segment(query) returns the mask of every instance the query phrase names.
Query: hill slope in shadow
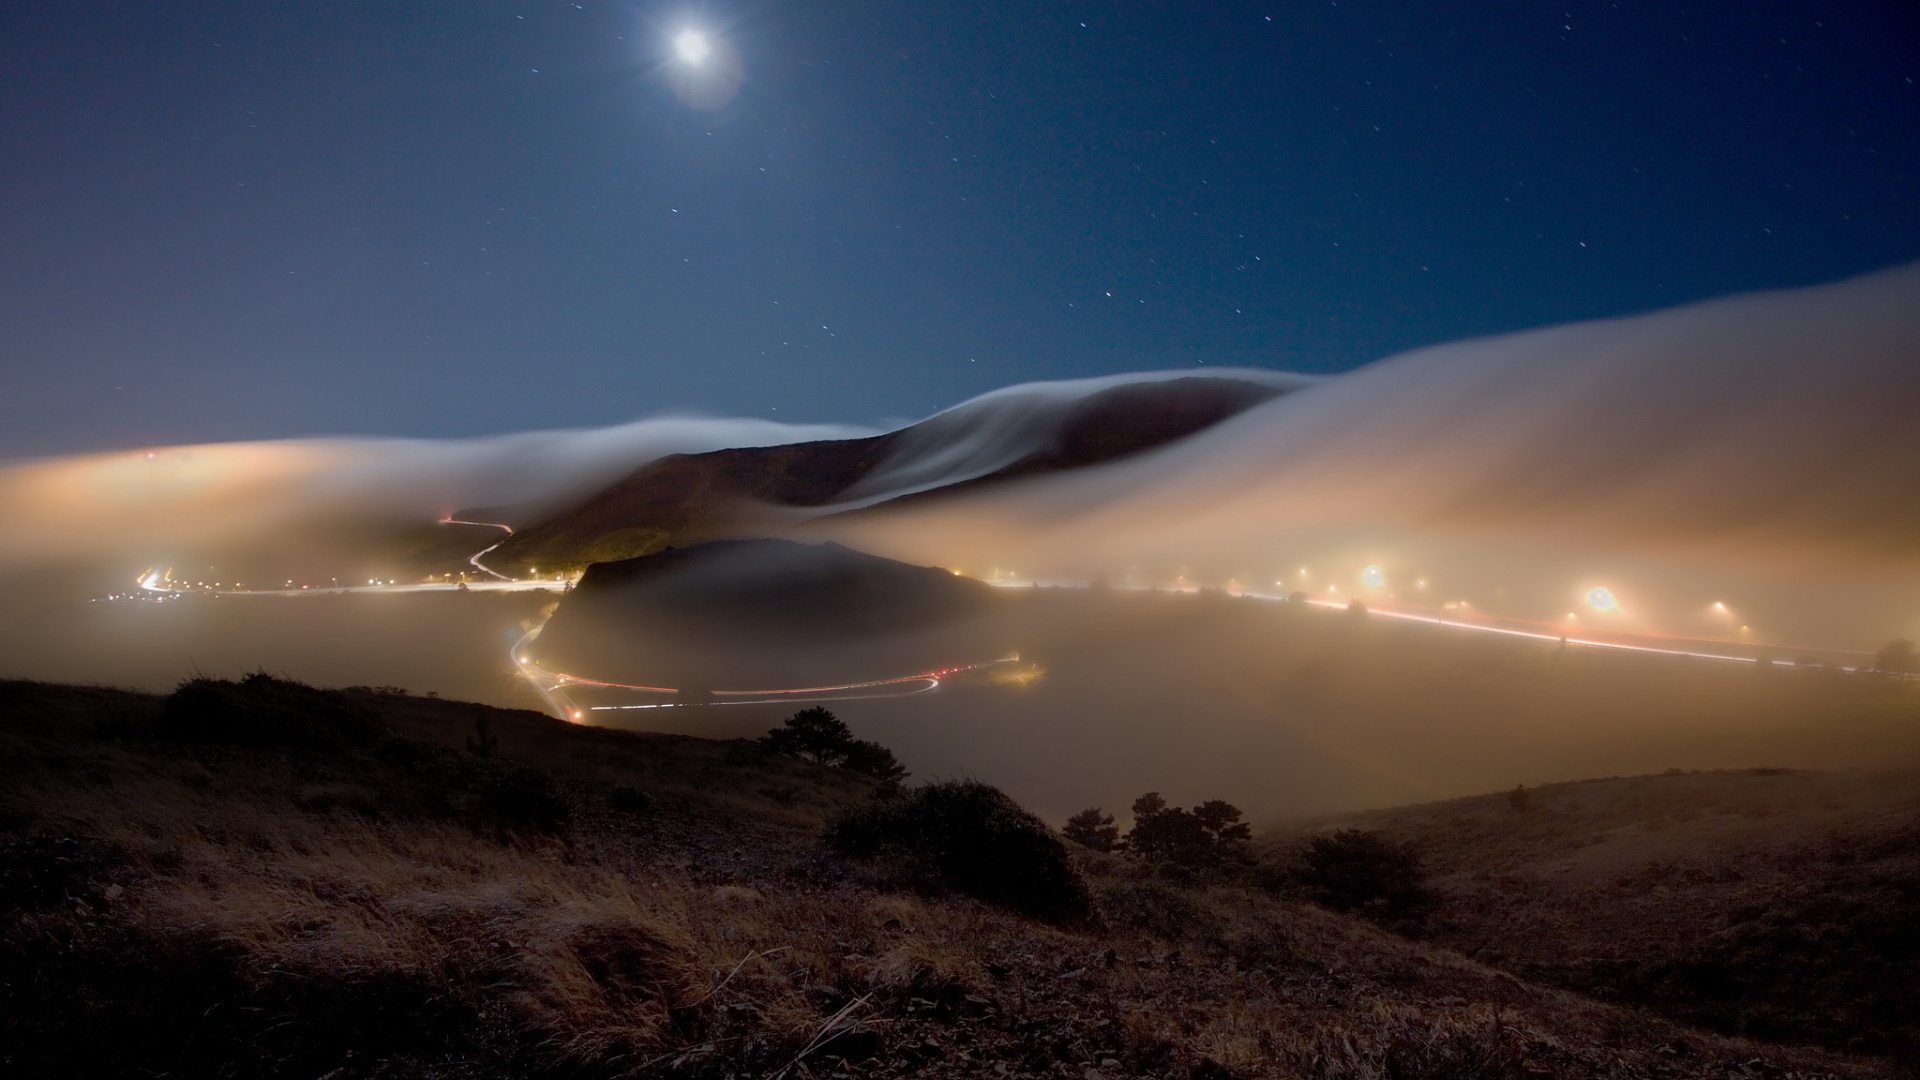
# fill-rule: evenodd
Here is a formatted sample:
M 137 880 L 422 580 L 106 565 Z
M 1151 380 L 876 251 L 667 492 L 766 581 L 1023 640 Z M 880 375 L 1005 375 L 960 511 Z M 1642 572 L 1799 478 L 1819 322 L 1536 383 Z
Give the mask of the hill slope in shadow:
M 1894 1056 L 1920 1065 L 1920 984 L 1911 977 L 1920 960 L 1920 771 L 1822 771 L 1773 768 L 1597 779 L 1348 816 L 1323 825 L 1367 829 L 1413 849 L 1426 864 L 1441 907 L 1428 929 L 1431 939 L 1532 979 L 1649 1010 L 1715 1030 Z
M 1306 379 L 1257 371 L 1219 375 L 1113 379 L 1016 386 L 984 396 L 897 431 L 871 437 L 728 449 L 660 458 L 565 511 L 531 518 L 491 559 L 503 569 L 574 566 L 650 553 L 664 547 L 756 533 L 833 508 L 866 507 L 909 498 L 918 502 L 1025 478 L 1067 472 L 1131 457 L 1176 442 L 1307 383 Z M 515 510 L 464 510 L 459 517 L 515 521 Z
M 104 689 L 0 681 L 0 1069 L 18 1076 L 373 1076 L 404 1080 L 568 1075 L 964 1077 L 984 1076 L 1314 1080 L 1375 1076 L 1525 1078 L 1900 1077 L 1892 1063 L 1716 1036 L 1536 983 L 1225 876 L 1181 882 L 1106 856 L 1074 855 L 1107 918 L 1105 927 L 1057 928 L 940 889 L 917 889 L 818 843 L 825 821 L 873 795 L 865 777 L 771 754 L 756 744 L 634 735 L 570 726 L 535 714 L 366 691 L 324 691 L 259 677 L 191 688 L 241 710 L 256 706 L 263 729 L 238 742 L 180 724 L 180 700 Z M 273 724 L 334 737 L 276 741 Z
M 607 681 L 680 688 L 786 689 L 890 678 L 990 659 L 1006 649 L 990 631 L 990 618 L 1000 607 L 993 587 L 943 570 L 894 562 L 830 543 L 809 545 L 779 539 L 718 541 L 590 567 L 543 630 L 535 648 L 542 662 L 555 669 Z

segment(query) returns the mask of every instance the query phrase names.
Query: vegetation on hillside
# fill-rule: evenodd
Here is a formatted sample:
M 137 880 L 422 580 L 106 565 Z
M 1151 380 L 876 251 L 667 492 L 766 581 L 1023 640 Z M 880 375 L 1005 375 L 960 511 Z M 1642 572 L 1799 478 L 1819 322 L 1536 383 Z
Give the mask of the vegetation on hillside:
M 1063 926 L 1091 922 L 1094 907 L 1084 882 L 1070 861 L 1064 845 L 1043 822 L 996 789 L 980 782 L 952 781 L 917 787 L 901 797 L 876 801 L 850 811 L 829 824 L 825 839 L 834 850 L 862 858 L 887 857 L 911 869 L 920 878 L 998 906 Z
M 1920 773 L 1836 773 L 1759 769 L 1587 781 L 1354 816 L 1340 823 L 1375 837 L 1379 847 L 1418 853 L 1430 906 L 1419 926 L 1426 937 L 1521 975 L 1724 1032 L 1886 1055 L 1920 1067 L 1920 864 Z M 1279 865 L 1351 831 L 1269 845 L 1261 857 Z
M 1061 833 L 1079 845 L 1100 852 L 1123 851 L 1146 862 L 1190 869 L 1216 868 L 1239 857 L 1252 834 L 1239 809 L 1221 800 L 1209 800 L 1190 809 L 1172 806 L 1156 791 L 1138 797 L 1131 806 L 1133 825 L 1123 837 L 1112 816 L 1096 806 L 1070 816 Z
M 1172 873 L 1144 858 L 1070 847 L 987 784 L 942 782 L 891 794 L 873 777 L 754 744 L 631 734 L 571 726 L 539 715 L 373 691 L 327 692 L 260 675 L 237 683 L 192 683 L 170 699 L 101 689 L 0 682 L 0 1073 L 11 1076 L 473 1078 L 547 1076 L 1149 1077 L 1166 1078 L 1896 1076 L 1893 1065 L 1720 1037 L 1501 973 L 1429 940 L 1412 941 L 1263 885 L 1267 848 L 1204 873 Z M 1536 811 L 1508 818 L 1531 823 L 1559 816 L 1557 791 L 1539 788 Z M 1417 843 L 1449 905 L 1453 864 Z M 1886 864 L 1878 849 L 1859 849 L 1863 874 Z
M 910 775 L 887 748 L 874 742 L 855 739 L 847 725 L 824 707 L 801 709 L 758 741 L 774 753 L 795 757 L 822 766 L 841 768 L 873 778 L 890 790 L 895 788 Z

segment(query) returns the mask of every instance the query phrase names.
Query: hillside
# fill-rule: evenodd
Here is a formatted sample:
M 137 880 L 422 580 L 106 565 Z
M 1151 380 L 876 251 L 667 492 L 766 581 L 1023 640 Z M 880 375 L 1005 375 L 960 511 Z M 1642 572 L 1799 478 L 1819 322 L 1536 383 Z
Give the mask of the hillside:
M 334 693 L 257 676 L 242 683 L 192 683 L 171 698 L 32 683 L 0 683 L 0 1065 L 9 1075 L 440 1077 L 612 1076 L 1107 1077 L 1897 1077 L 1889 1064 L 1712 1036 L 1513 977 L 1434 944 L 1417 943 L 1229 879 L 1159 878 L 1111 856 L 1075 856 L 1101 912 L 1102 926 L 1061 929 L 1011 914 L 820 846 L 826 817 L 871 797 L 866 779 L 768 754 L 758 746 L 574 728 L 539 716 L 363 689 Z
M 1723 1031 L 1920 1058 L 1920 841 L 1920 773 L 1762 769 L 1592 780 L 1353 816 L 1324 824 L 1372 830 L 1412 848 L 1429 867 L 1441 907 L 1428 929 L 1432 940 L 1529 978 L 1646 1008 Z
M 569 509 L 528 519 L 491 560 L 503 569 L 576 566 L 625 558 L 710 539 L 756 534 L 838 504 L 867 507 L 910 496 L 918 501 L 1022 478 L 1070 471 L 1128 457 L 1181 440 L 1285 392 L 1295 383 L 1272 376 L 1249 376 L 1194 376 L 1128 381 L 1092 388 L 1072 383 L 1012 387 L 884 435 L 673 455 L 651 462 Z M 455 517 L 513 521 L 510 509 L 463 511 Z

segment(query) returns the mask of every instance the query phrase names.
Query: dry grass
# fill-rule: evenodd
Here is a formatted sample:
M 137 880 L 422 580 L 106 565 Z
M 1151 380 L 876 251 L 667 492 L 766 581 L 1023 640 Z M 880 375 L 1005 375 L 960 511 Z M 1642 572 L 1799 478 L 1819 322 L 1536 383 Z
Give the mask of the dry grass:
M 1427 929 L 1432 939 L 1509 970 L 1724 1031 L 1880 1053 L 1920 1064 L 1920 856 L 1920 772 L 1821 772 L 1762 769 L 1594 780 L 1348 817 L 1319 826 L 1360 826 L 1410 845 L 1425 858 L 1442 907 Z
M 0 1060 L 8 1075 L 489 1077 L 547 1075 L 1188 1077 L 1895 1076 L 1890 1065 L 1712 1037 L 1494 971 L 1460 955 L 1243 886 L 1156 882 L 1115 859 L 1089 858 L 1083 867 L 1106 915 L 1104 930 L 1055 929 L 960 898 L 876 890 L 860 866 L 829 857 L 814 840 L 828 812 L 866 798 L 866 782 L 728 745 L 583 731 L 525 716 L 495 715 L 502 756 L 552 772 L 575 811 L 566 829 L 550 833 L 472 811 L 463 786 L 487 775 L 453 750 L 471 724 L 472 707 L 407 699 L 378 702 L 391 729 L 460 763 L 382 747 L 339 754 L 168 745 L 140 734 L 156 703 L 140 696 L 0 684 L 0 860 L 18 900 L 0 919 Z M 633 784 L 653 797 L 645 812 L 615 809 L 612 784 Z

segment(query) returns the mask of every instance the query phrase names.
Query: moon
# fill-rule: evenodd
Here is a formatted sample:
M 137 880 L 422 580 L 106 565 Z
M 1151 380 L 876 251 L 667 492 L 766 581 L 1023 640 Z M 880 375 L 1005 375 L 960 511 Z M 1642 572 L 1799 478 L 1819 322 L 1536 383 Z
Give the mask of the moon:
M 712 47 L 706 35 L 698 30 L 689 28 L 680 32 L 674 40 L 674 47 L 677 54 L 684 63 L 697 66 L 703 63 L 712 53 Z
M 741 57 L 724 36 L 688 25 L 670 39 L 672 53 L 662 67 L 662 74 L 671 91 L 683 104 L 702 111 L 716 110 L 728 104 L 740 90 L 745 78 Z

